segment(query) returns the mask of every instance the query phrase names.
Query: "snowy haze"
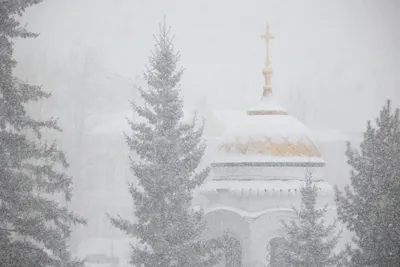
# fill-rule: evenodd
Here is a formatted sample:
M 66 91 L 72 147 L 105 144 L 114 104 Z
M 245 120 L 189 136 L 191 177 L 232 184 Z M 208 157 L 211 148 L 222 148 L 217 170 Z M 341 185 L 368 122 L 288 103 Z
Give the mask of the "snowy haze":
M 400 37 L 399 24 L 400 0 L 335 0 L 329 1 L 313 0 L 246 0 L 204 0 L 200 1 L 171 0 L 46 0 L 28 10 L 22 19 L 30 30 L 41 34 L 37 39 L 15 41 L 15 56 L 18 62 L 16 75 L 32 84 L 38 84 L 54 95 L 50 100 L 32 108 L 37 116 L 58 116 L 63 133 L 57 135 L 58 143 L 66 153 L 71 167 L 68 171 L 74 178 L 74 197 L 71 208 L 89 219 L 88 228 L 74 229 L 73 244 L 75 248 L 86 236 L 115 238 L 117 229 L 111 225 L 104 212 L 120 213 L 127 218 L 132 214 L 132 202 L 125 182 L 133 177 L 128 164 L 128 146 L 124 141 L 121 128 L 128 128 L 124 116 L 132 116 L 128 100 L 138 100 L 133 85 L 143 83 L 142 75 L 155 42 L 153 35 L 157 35 L 164 15 L 175 36 L 174 45 L 181 53 L 181 64 L 185 69 L 181 84 L 186 108 L 191 109 L 207 106 L 223 114 L 224 109 L 244 110 L 256 103 L 261 97 L 264 80 L 262 74 L 265 58 L 265 42 L 259 36 L 265 32 L 267 22 L 271 33 L 275 38 L 270 44 L 270 58 L 273 71 L 272 86 L 277 102 L 312 130 L 323 130 L 332 133 L 342 133 L 342 139 L 325 148 L 327 166 L 332 170 L 327 182 L 341 186 L 348 182 L 349 171 L 345 166 L 344 139 L 353 134 L 360 135 L 365 129 L 367 120 L 375 118 L 387 99 L 392 99 L 394 107 L 400 107 Z M 95 128 L 105 123 L 113 134 L 96 132 Z M 119 245 L 112 243 L 112 252 Z M 119 237 L 126 238 L 120 231 Z
M 259 37 L 265 30 L 266 21 L 270 24 L 270 29 L 275 38 L 271 44 L 271 57 L 273 72 L 272 85 L 276 96 L 282 105 L 312 128 L 335 128 L 356 133 L 364 130 L 366 120 L 374 117 L 387 98 L 391 98 L 399 107 L 400 61 L 400 33 L 397 28 L 400 3 L 396 1 L 375 1 L 371 0 L 339 1 L 243 1 L 221 0 L 217 1 L 93 0 L 47 0 L 29 10 L 23 19 L 28 22 L 29 28 L 42 34 L 37 40 L 17 42 L 16 55 L 20 65 L 19 74 L 24 77 L 22 66 L 31 68 L 30 72 L 44 68 L 52 70 L 52 64 L 61 64 L 69 60 L 71 51 L 76 43 L 95 52 L 104 69 L 100 76 L 117 75 L 134 80 L 137 75 L 141 75 L 154 43 L 153 34 L 158 33 L 158 24 L 165 14 L 176 38 L 175 44 L 182 54 L 181 63 L 186 69 L 182 84 L 187 106 L 194 106 L 203 99 L 215 108 L 246 108 L 258 100 L 262 90 L 263 78 L 261 74 L 265 53 L 265 44 Z M 46 66 L 35 64 L 28 56 L 39 52 L 47 57 Z M 113 94 L 117 94 L 121 85 L 128 86 L 117 78 L 112 88 Z M 121 98 L 115 105 L 128 108 L 128 102 Z M 52 81 L 52 87 L 59 87 L 57 81 Z M 41 84 L 46 87 L 46 78 L 42 78 Z

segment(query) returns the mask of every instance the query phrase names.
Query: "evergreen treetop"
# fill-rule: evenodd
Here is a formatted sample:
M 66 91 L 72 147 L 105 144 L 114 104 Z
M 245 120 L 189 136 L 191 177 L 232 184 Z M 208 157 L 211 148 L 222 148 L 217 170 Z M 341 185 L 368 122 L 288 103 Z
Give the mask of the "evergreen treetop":
M 400 163 L 400 133 L 399 108 L 392 113 L 391 102 L 387 101 L 386 105 L 381 110 L 375 126 L 369 121 L 359 150 L 352 149 L 349 142 L 347 152 L 348 162 L 352 169 L 350 177 L 351 184 L 341 192 L 336 187 L 336 201 L 338 209 L 338 217 L 354 235 L 353 246 L 348 246 L 348 251 L 350 258 L 350 266 L 370 267 L 380 266 L 395 267 L 400 266 Z
M 13 76 L 13 70 L 17 63 L 13 57 L 13 38 L 30 38 L 38 36 L 28 31 L 19 24 L 18 17 L 22 15 L 26 8 L 41 2 L 40 0 L 27 0 L 21 1 L 6 0 L 0 2 L 0 140 L 0 266 L 15 267 L 38 266 L 81 266 L 81 262 L 75 260 L 71 257 L 67 243 L 71 233 L 69 224 L 76 223 L 84 223 L 83 219 L 70 212 L 67 208 L 55 200 L 60 195 L 64 195 L 67 202 L 71 197 L 72 179 L 63 171 L 68 165 L 63 152 L 58 149 L 56 143 L 46 143 L 42 137 L 42 130 L 49 129 L 57 131 L 61 130 L 53 119 L 45 120 L 36 120 L 27 112 L 26 105 L 51 97 L 48 93 L 43 92 L 40 87 L 22 82 Z
M 201 139 L 203 128 L 196 129 L 195 122 L 188 124 L 182 123 L 183 113 L 183 101 L 180 96 L 179 83 L 184 70 L 178 68 L 180 54 L 174 51 L 173 40 L 170 36 L 169 31 L 165 23 L 160 28 L 160 33 L 156 41 L 155 49 L 149 59 L 149 63 L 144 77 L 148 85 L 146 89 L 139 88 L 140 93 L 145 102 L 143 107 L 132 102 L 133 109 L 145 121 L 141 122 L 130 121 L 132 133 L 126 137 L 129 148 L 138 155 L 139 160 L 135 161 L 131 159 L 131 168 L 137 181 L 137 185 L 131 184 L 130 189 L 134 204 L 137 223 L 132 223 L 120 217 L 112 219 L 113 224 L 138 240 L 140 245 L 134 246 L 131 261 L 132 265 L 152 267 L 157 266 L 212 266 L 218 261 L 213 250 L 213 243 L 201 238 L 205 226 L 202 220 L 202 211 L 194 211 L 190 208 L 192 199 L 193 190 L 202 183 L 209 173 L 209 169 L 197 170 L 205 150 L 205 146 Z
M 341 231 L 337 231 L 336 221 L 331 224 L 326 226 L 324 218 L 328 208 L 327 206 L 319 209 L 316 207 L 317 203 L 318 188 L 313 182 L 311 178 L 311 173 L 307 173 L 305 184 L 300 188 L 301 198 L 301 205 L 300 210 L 294 207 L 295 219 L 289 223 L 282 221 L 284 234 L 282 244 L 275 250 L 275 257 L 270 260 L 269 266 L 273 267 L 277 266 L 282 267 L 320 267 L 322 266 L 327 267 L 342 266 L 343 254 L 335 254 L 334 251 L 339 241 Z

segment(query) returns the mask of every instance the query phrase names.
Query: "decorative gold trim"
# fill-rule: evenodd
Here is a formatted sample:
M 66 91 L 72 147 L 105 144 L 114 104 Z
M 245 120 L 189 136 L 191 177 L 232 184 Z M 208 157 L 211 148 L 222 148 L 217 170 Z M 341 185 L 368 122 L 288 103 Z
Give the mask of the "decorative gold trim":
M 244 143 L 242 143 L 238 140 L 236 140 L 235 146 L 238 151 L 242 154 L 244 154 L 248 151 L 250 142 L 249 141 Z
M 288 137 L 281 137 L 279 141 L 272 141 L 272 139 L 266 136 L 263 140 L 255 140 L 249 139 L 248 141 L 244 142 L 237 138 L 235 142 L 222 144 L 219 146 L 219 150 L 231 154 L 236 153 L 244 155 L 252 155 L 257 154 L 274 156 L 279 157 L 321 157 L 320 153 L 314 143 L 306 136 L 294 143 L 290 141 Z
M 312 141 L 308 136 L 306 136 L 306 140 L 307 138 L 308 140 L 311 144 L 313 147 L 314 152 L 317 154 L 319 155 L 317 156 L 321 156 L 321 155 L 318 149 Z
M 260 141 L 261 140 L 252 142 L 252 149 L 258 154 L 264 154 L 268 151 L 267 146 L 268 140 Z

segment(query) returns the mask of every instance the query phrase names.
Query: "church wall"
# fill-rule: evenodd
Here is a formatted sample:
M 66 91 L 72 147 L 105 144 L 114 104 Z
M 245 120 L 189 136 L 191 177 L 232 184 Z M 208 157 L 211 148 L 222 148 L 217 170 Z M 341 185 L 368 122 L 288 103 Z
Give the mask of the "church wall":
M 295 196 L 289 197 L 283 197 L 279 196 L 273 197 L 268 197 L 262 196 L 256 197 L 252 196 L 248 197 L 238 196 L 232 196 L 228 197 L 221 193 L 220 196 L 215 196 L 208 204 L 208 209 L 216 205 L 232 207 L 250 212 L 258 212 L 269 209 L 282 208 L 290 208 L 299 201 L 299 197 Z
M 213 178 L 216 180 L 235 180 L 239 179 L 246 180 L 272 180 L 276 179 L 281 180 L 303 180 L 305 177 L 307 172 L 310 171 L 312 172 L 312 179 L 317 180 L 322 180 L 325 172 L 324 168 L 318 167 L 297 167 L 291 166 L 287 167 L 283 166 L 276 167 L 272 166 L 226 166 L 214 165 L 212 172 Z
M 251 223 L 251 235 L 252 239 L 251 250 L 252 252 L 251 257 L 253 262 L 257 262 L 259 265 L 263 263 L 265 267 L 267 256 L 267 248 L 270 241 L 274 238 L 283 236 L 281 229 L 282 227 L 281 220 L 291 220 L 295 218 L 293 211 L 281 210 L 273 210 L 275 211 L 268 212 L 256 219 Z
M 233 194 L 227 190 L 218 190 L 221 192 L 208 193 L 204 196 L 202 196 L 203 202 L 197 196 L 196 201 L 197 205 L 201 205 L 205 209 L 211 209 L 214 207 L 232 207 L 249 212 L 259 212 L 270 209 L 282 208 L 286 208 L 290 209 L 294 206 L 296 206 L 300 203 L 301 197 L 299 192 L 289 194 L 288 192 L 277 189 L 273 195 L 253 194 L 245 191 L 243 194 Z M 329 193 L 321 192 L 318 199 L 318 205 L 323 205 L 327 204 L 332 205 L 333 201 L 333 192 Z M 204 200 L 206 196 L 207 201 Z
M 282 227 L 281 220 L 290 220 L 295 219 L 292 207 L 300 208 L 301 199 L 300 195 L 292 196 L 288 195 L 284 196 L 235 196 L 223 191 L 218 194 L 206 194 L 208 201 L 201 203 L 206 213 L 205 217 L 208 223 L 208 227 L 212 227 L 211 232 L 218 233 L 225 229 L 230 229 L 234 232 L 241 233 L 236 235 L 240 238 L 243 238 L 243 233 L 247 234 L 247 241 L 242 243 L 244 247 L 244 262 L 255 264 L 256 260 L 260 264 L 264 264 L 267 256 L 266 247 L 272 239 L 284 235 L 281 231 Z M 336 212 L 333 200 L 333 191 L 330 193 L 321 193 L 317 200 L 317 206 L 322 207 L 328 204 L 328 210 L 325 216 L 326 223 L 329 224 L 333 222 L 336 217 Z M 343 249 L 345 243 L 349 241 L 348 234 L 344 232 L 337 250 Z M 342 226 L 338 224 L 338 230 Z M 245 231 L 237 229 L 246 229 Z
M 204 217 L 207 225 L 206 227 L 205 234 L 206 238 L 211 238 L 220 237 L 226 233 L 240 241 L 242 252 L 242 256 L 244 260 L 248 259 L 250 256 L 250 245 L 251 247 L 250 230 L 249 225 L 239 214 L 232 211 L 224 210 L 217 210 L 205 214 Z

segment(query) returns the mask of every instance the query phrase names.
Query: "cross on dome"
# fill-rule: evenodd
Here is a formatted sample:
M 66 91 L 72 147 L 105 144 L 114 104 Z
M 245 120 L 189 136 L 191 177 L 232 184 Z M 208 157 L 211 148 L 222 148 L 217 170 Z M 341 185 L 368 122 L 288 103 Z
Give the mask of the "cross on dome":
M 263 74 L 265 78 L 265 82 L 263 96 L 267 96 L 271 94 L 272 94 L 271 78 L 272 74 L 272 69 L 270 68 L 269 49 L 269 41 L 275 38 L 275 37 L 270 34 L 269 30 L 269 26 L 267 23 L 266 28 L 266 30 L 265 34 L 261 35 L 260 37 L 266 40 L 266 54 L 265 67 L 263 70 Z
M 266 32 L 265 34 L 260 36 L 261 38 L 265 39 L 266 43 L 266 56 L 265 67 L 268 68 L 270 63 L 269 56 L 269 41 L 274 39 L 275 37 L 271 35 L 270 34 L 269 30 L 269 26 L 267 23 L 266 28 Z
M 271 82 L 272 70 L 270 67 L 269 52 L 269 41 L 276 38 L 270 34 L 268 23 L 267 25 L 265 34 L 259 36 L 266 41 L 266 55 L 265 66 L 263 69 L 263 74 L 265 79 L 264 88 L 261 100 L 257 104 L 247 111 L 247 115 L 288 115 L 287 111 L 284 109 L 273 99 Z

